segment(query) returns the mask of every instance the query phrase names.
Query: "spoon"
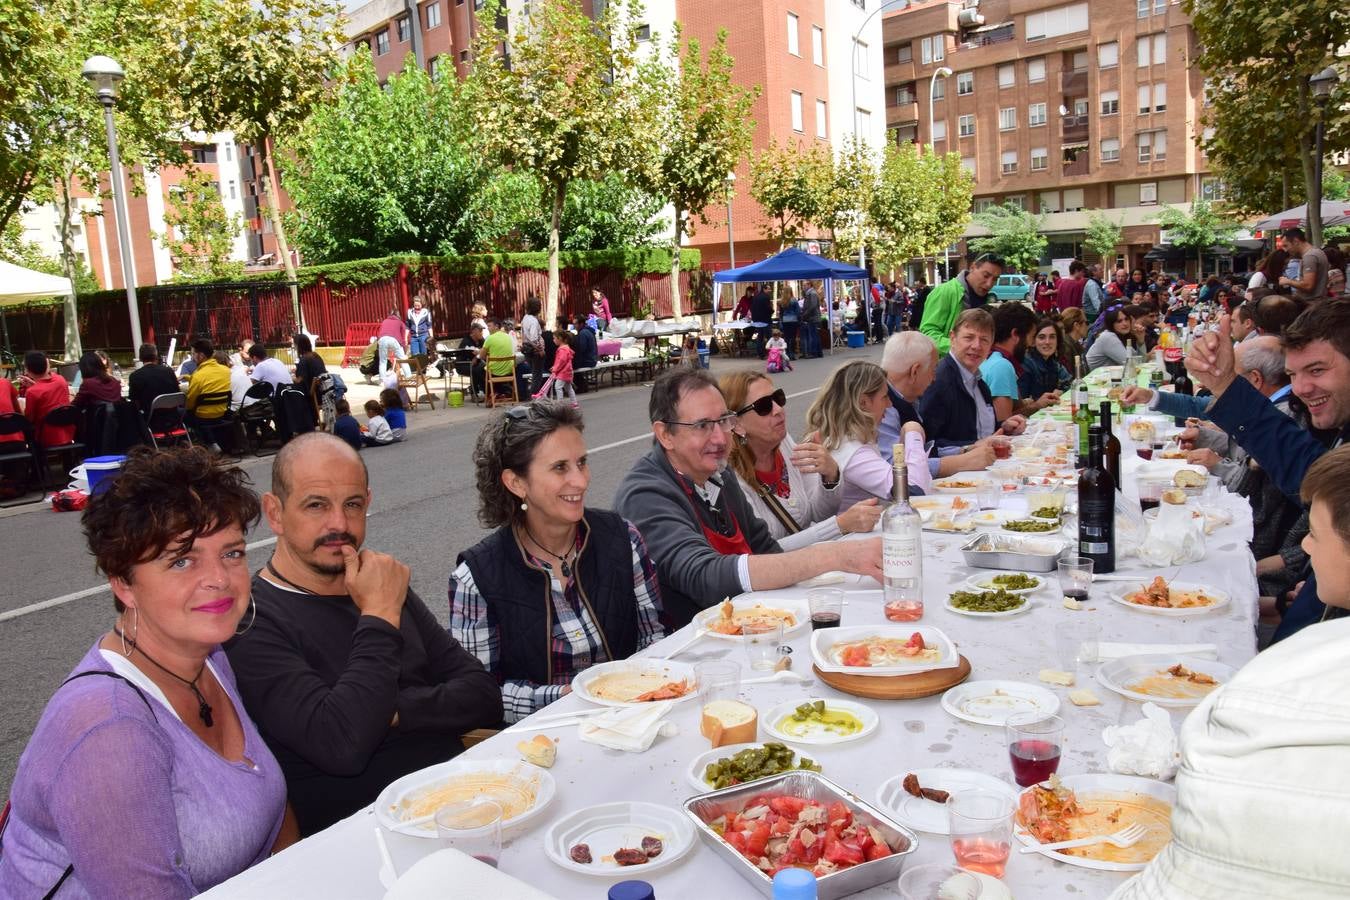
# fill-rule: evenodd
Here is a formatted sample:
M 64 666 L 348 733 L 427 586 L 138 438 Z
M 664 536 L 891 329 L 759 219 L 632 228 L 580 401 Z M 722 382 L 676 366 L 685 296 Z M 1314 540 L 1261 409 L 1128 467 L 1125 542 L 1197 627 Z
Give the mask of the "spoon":
M 744 685 L 768 683 L 804 683 L 812 680 L 808 677 L 790 670 L 781 670 L 770 675 L 744 680 L 740 683 Z

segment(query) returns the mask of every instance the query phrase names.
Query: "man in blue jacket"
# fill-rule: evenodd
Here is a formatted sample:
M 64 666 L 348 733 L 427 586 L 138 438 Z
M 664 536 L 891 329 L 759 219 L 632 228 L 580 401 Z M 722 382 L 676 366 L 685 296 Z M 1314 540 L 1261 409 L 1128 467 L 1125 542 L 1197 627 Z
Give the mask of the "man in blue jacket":
M 1209 409 L 1210 419 L 1222 428 L 1260 464 L 1274 484 L 1295 502 L 1300 502 L 1300 486 L 1307 469 L 1330 448 L 1299 426 L 1237 373 L 1229 316 L 1223 315 L 1217 330 L 1195 340 L 1185 365 L 1195 379 L 1217 397 Z M 1335 433 L 1331 446 L 1339 446 L 1350 437 L 1350 300 L 1321 300 L 1312 305 L 1284 332 L 1286 363 L 1294 393 L 1307 407 L 1313 429 Z M 1315 576 L 1309 575 L 1272 639 L 1277 642 L 1310 624 L 1326 619 L 1333 611 L 1318 600 Z
M 994 335 L 994 317 L 984 309 L 968 309 L 958 314 L 949 336 L 950 352 L 939 361 L 935 379 L 919 398 L 918 407 L 928 438 L 934 441 L 938 450 L 955 447 L 966 449 L 996 433 L 1011 435 L 1020 434 L 1025 427 L 1025 418 L 1014 414 L 1001 421 L 997 419 L 990 390 L 980 375 L 980 366 L 989 354 Z

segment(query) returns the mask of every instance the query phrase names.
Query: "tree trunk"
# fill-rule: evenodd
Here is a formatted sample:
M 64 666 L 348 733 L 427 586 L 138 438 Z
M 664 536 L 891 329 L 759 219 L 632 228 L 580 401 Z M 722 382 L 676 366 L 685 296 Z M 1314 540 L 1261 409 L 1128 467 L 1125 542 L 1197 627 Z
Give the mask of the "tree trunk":
M 278 252 L 282 259 L 290 286 L 294 324 L 297 331 L 304 331 L 305 327 L 299 299 L 296 269 L 292 261 L 273 180 L 275 173 L 273 167 L 272 154 L 269 150 L 271 142 L 270 136 L 265 136 L 258 147 L 261 158 L 260 174 L 264 197 L 274 229 Z
M 672 313 L 677 321 L 683 318 L 679 281 L 680 269 L 680 255 L 683 232 L 684 215 L 679 205 L 674 206 L 674 233 L 670 273 L 671 283 L 671 305 Z
M 560 227 L 566 195 L 566 182 L 555 185 L 554 189 L 548 245 L 548 282 L 546 302 L 546 321 L 551 322 L 555 321 L 558 314 L 560 287 L 559 258 L 560 248 Z
M 71 285 L 71 293 L 63 300 L 64 314 L 64 337 L 65 359 L 77 360 L 83 353 L 78 321 L 77 286 L 77 273 L 70 225 L 72 201 L 70 193 L 70 178 L 63 175 L 59 185 L 60 200 L 58 204 L 59 218 L 58 229 L 63 269 Z M 139 348 L 133 348 L 133 353 Z
M 1291 178 L 1289 170 L 1286 168 L 1281 171 L 1282 179 L 1282 199 L 1280 209 L 1282 210 L 1290 208 L 1291 184 Z

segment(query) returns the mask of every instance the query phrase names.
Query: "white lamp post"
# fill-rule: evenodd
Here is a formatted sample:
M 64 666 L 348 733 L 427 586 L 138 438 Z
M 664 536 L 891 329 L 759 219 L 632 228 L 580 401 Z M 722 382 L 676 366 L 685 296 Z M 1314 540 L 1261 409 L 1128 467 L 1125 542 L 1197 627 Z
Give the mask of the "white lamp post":
M 733 228 L 733 214 L 732 209 L 733 193 L 736 177 L 734 172 L 729 172 L 725 179 L 725 184 L 727 196 L 726 204 L 727 210 L 727 226 L 729 247 L 730 267 L 734 269 L 736 267 Z
M 930 79 L 929 105 L 930 143 L 930 152 L 935 154 L 935 114 L 934 109 L 936 80 L 940 77 L 945 80 L 954 73 L 949 67 L 941 66 L 934 71 Z M 944 280 L 950 277 L 950 246 L 944 249 Z

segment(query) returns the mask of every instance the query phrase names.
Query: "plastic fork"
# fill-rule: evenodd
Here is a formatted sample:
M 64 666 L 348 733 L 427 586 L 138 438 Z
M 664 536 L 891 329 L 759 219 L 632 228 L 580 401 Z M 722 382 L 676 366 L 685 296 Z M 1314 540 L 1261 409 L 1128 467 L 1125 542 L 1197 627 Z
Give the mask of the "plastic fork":
M 1035 844 L 1021 848 L 1022 854 L 1050 851 L 1088 846 L 1100 843 L 1110 843 L 1119 848 L 1127 848 L 1134 845 L 1150 830 L 1141 824 L 1135 823 L 1113 834 L 1096 836 L 1047 844 Z

